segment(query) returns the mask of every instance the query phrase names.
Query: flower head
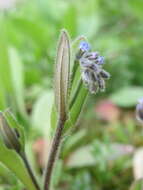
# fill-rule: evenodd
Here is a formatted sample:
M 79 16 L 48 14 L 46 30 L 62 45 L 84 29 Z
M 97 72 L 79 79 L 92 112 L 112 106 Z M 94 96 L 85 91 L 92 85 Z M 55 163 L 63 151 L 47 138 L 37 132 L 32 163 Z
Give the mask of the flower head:
M 84 83 L 91 93 L 96 93 L 99 91 L 97 90 L 104 91 L 105 89 L 105 80 L 106 80 L 110 78 L 110 74 L 103 69 L 102 67 L 104 63 L 104 57 L 99 55 L 99 53 L 97 52 L 89 52 L 89 48 L 87 52 L 86 50 L 81 56 L 79 60 L 81 68 L 82 74 L 82 79 Z M 80 44 L 79 48 L 81 48 L 81 44 Z M 85 49 L 87 50 L 86 47 Z

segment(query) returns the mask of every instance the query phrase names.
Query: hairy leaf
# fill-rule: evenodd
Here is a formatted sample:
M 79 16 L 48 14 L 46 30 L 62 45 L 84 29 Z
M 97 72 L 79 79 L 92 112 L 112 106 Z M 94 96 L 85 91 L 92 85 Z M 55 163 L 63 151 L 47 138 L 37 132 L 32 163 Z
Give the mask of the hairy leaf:
M 2 141 L 0 137 L 0 162 L 4 164 L 9 170 L 13 172 L 16 176 L 25 186 L 29 190 L 36 190 L 36 189 L 26 168 L 22 160 L 18 154 L 13 150 L 7 148 Z
M 57 110 L 59 114 L 61 119 L 65 118 L 67 117 L 68 101 L 68 94 L 69 84 L 70 66 L 70 44 L 68 34 L 67 35 L 66 31 L 62 31 L 59 42 L 58 47 L 56 60 L 56 64 L 55 81 L 55 99 Z

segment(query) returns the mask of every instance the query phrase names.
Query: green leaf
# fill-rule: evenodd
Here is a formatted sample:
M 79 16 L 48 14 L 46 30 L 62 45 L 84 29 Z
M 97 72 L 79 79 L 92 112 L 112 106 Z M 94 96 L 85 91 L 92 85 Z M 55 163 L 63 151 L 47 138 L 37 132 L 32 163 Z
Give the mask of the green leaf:
M 79 85 L 78 89 L 79 87 L 78 91 L 79 89 L 77 96 L 76 96 L 73 104 L 70 110 L 69 114 L 69 118 L 65 124 L 65 131 L 71 127 L 76 125 L 77 122 L 79 118 L 83 108 L 84 104 L 85 104 L 88 93 L 88 91 L 85 87 L 83 83 L 80 83 L 80 87 Z
M 17 105 L 18 108 L 21 114 L 21 115 L 26 117 L 27 116 L 26 113 L 24 99 L 24 76 L 23 65 L 17 52 L 16 49 L 12 48 L 9 48 L 9 61 L 11 73 L 11 82 L 13 89 L 15 98 Z
M 0 72 L 0 109 L 5 109 L 7 106 L 7 102 L 8 98 L 10 100 L 13 94 L 13 92 L 11 84 L 11 76 L 8 57 L 7 45 L 5 39 L 5 35 L 4 37 L 3 33 L 0 33 L 0 42 L 1 40 L 0 47 L 1 51 L 0 52 L 0 69 L 1 67 Z
M 81 113 L 86 100 L 88 94 L 88 90 L 85 88 L 83 83 L 81 83 L 79 90 L 79 91 L 71 108 L 69 111 L 69 115 L 68 119 L 65 124 L 64 128 L 64 132 L 67 132 L 67 130 L 76 125 L 76 124 Z M 55 107 L 53 106 L 51 114 L 51 119 L 52 133 L 56 127 L 57 121 L 57 115 Z M 77 74 L 80 78 L 80 73 L 78 73 Z
M 82 171 L 81 171 L 76 175 L 71 183 L 72 183 L 72 188 L 70 189 L 75 190 L 82 190 L 80 189 L 85 190 L 93 190 L 92 178 L 91 175 L 89 171 L 84 170 Z M 97 190 L 95 186 L 94 184 L 94 190 Z
M 28 190 L 36 190 L 36 189 L 26 168 L 23 162 L 23 161 L 17 153 L 13 150 L 7 148 L 2 141 L 0 137 L 0 162 L 6 166 L 10 171 L 14 173 L 17 178 L 23 183 Z
M 14 25 L 14 26 L 10 25 L 10 30 L 12 27 L 16 26 L 16 31 L 17 29 L 16 33 L 22 33 L 20 34 L 24 36 L 24 39 L 28 40 L 32 42 L 32 44 L 36 43 L 38 45 L 42 47 L 45 46 L 46 43 L 48 39 L 47 37 L 47 33 L 49 32 L 45 27 L 44 29 L 45 24 L 44 26 L 42 22 L 40 22 L 39 18 L 34 18 L 30 19 L 25 16 L 24 17 L 20 16 L 13 18 L 12 21 Z M 21 39 L 22 41 L 22 37 L 21 35 Z
M 90 1 L 85 1 L 83 4 L 82 1 L 78 1 L 77 3 L 78 7 L 77 13 L 78 11 L 77 19 L 78 17 L 78 34 L 82 34 L 81 33 L 91 38 L 95 35 L 98 30 L 100 23 L 100 18 L 98 13 L 99 11 L 99 1 L 97 0 L 98 1 L 92 0 L 88 0 Z M 87 28 L 87 24 L 88 22 L 88 26 Z M 81 7 L 82 5 L 82 9 Z
M 33 107 L 32 113 L 31 116 L 31 122 L 33 126 L 43 133 L 43 135 L 47 135 L 45 136 L 50 137 L 50 126 L 51 128 L 50 121 L 51 113 L 54 100 L 54 96 L 53 91 L 49 91 L 51 90 L 47 91 L 44 91 L 39 97 L 35 103 Z
M 86 146 L 78 148 L 77 150 L 70 154 L 70 155 L 67 160 L 67 162 L 66 162 L 68 167 L 71 168 L 76 168 L 88 166 L 94 166 L 95 164 L 95 159 L 92 153 L 92 146 L 88 145 L 86 145 Z
M 79 117 L 82 110 L 84 104 L 86 100 L 87 94 L 88 96 L 88 91 L 85 87 L 81 79 L 81 72 L 78 60 L 75 60 L 75 56 L 78 51 L 79 44 L 82 39 L 86 40 L 86 38 L 82 36 L 78 38 L 72 43 L 73 61 L 74 62 L 72 66 L 72 81 L 70 95 L 70 108 L 69 119 L 66 123 L 65 125 L 65 129 L 71 128 L 70 127 L 75 125 Z
M 77 50 L 78 52 L 77 47 L 78 45 L 81 40 L 84 39 L 86 40 L 85 37 L 81 36 L 74 41 L 72 45 L 74 54 L 73 55 L 73 59 L 74 63 L 72 66 L 72 74 L 74 70 L 74 75 L 72 75 L 73 79 L 72 77 L 71 83 L 71 87 L 69 99 L 70 99 L 70 107 L 68 119 L 65 124 L 64 131 L 65 132 L 72 127 L 75 126 L 81 113 L 88 94 L 88 90 L 85 87 L 81 80 L 81 73 L 78 61 L 74 61 L 76 52 Z M 52 130 L 55 129 L 57 122 L 57 115 L 55 107 L 53 106 L 51 114 L 51 122 Z M 75 69 L 75 64 L 77 65 Z
M 109 97 L 110 100 L 117 105 L 123 107 L 130 107 L 135 106 L 140 98 L 143 97 L 143 88 L 141 87 L 127 87 L 122 89 L 121 89 L 116 92 Z
M 4 86 L 1 78 L 0 79 L 0 108 L 1 110 L 5 109 L 7 104 L 6 99 Z
M 53 134 L 56 128 L 57 123 L 58 115 L 55 105 L 56 104 L 53 104 L 51 112 L 50 120 L 51 128 L 51 133 L 53 137 Z
M 61 119 L 65 119 L 67 117 L 68 103 L 68 98 L 69 92 L 68 94 L 69 88 L 69 84 L 70 66 L 70 44 L 68 35 L 66 31 L 62 31 L 59 42 L 58 47 L 56 61 L 55 81 L 55 99 L 57 110 Z
M 0 177 L 7 181 L 11 181 L 12 176 L 13 178 L 12 173 L 10 173 L 8 169 L 1 163 L 0 164 Z
M 143 14 L 142 10 L 143 6 L 143 2 L 139 0 L 134 0 L 130 1 L 129 7 L 131 10 L 130 9 L 131 13 L 135 13 L 134 14 L 138 19 L 142 19 Z
M 82 141 L 83 143 L 82 139 L 83 141 L 85 137 L 87 133 L 88 132 L 84 129 L 83 129 L 79 131 L 78 131 L 70 136 L 67 137 L 69 138 L 66 138 L 64 145 L 62 156 L 65 158 L 67 155 L 68 157 L 68 154 L 80 144 L 81 144 Z
M 52 185 L 54 190 L 55 188 L 53 187 L 55 187 L 59 184 L 63 171 L 63 161 L 62 160 L 58 160 L 54 168 L 52 182 L 52 184 L 51 187 Z
M 3 81 L 3 83 L 4 87 L 7 92 L 11 93 L 12 88 L 11 85 L 11 76 L 9 62 L 8 55 L 8 51 L 6 41 L 3 40 L 5 39 L 1 39 L 2 37 L 5 38 L 5 36 L 1 36 L 0 39 L 1 40 L 0 47 L 1 51 L 0 52 L 0 77 Z
M 88 94 L 88 90 L 85 88 L 83 84 L 81 84 L 80 91 L 75 101 L 75 102 L 72 107 L 70 111 L 69 118 L 71 123 L 74 125 L 77 121 L 79 117 L 83 107 L 85 103 L 86 98 Z

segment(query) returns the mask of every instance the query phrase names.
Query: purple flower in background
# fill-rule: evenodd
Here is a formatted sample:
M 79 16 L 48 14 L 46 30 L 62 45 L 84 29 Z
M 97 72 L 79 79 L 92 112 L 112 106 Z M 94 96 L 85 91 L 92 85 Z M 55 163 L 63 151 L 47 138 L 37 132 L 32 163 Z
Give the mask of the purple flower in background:
M 143 123 L 143 98 L 141 98 L 141 100 L 140 98 L 136 107 L 136 116 L 138 121 L 142 123 Z

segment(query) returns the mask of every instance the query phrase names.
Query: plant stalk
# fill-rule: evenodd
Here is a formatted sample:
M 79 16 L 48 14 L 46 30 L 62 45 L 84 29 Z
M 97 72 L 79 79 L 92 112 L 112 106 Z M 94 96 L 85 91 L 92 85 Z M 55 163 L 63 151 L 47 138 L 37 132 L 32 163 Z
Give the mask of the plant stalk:
M 57 157 L 58 153 L 62 138 L 62 133 L 66 119 L 59 119 L 58 121 L 56 130 L 55 135 L 53 138 L 52 145 L 51 143 L 51 148 L 48 160 L 47 166 L 45 170 L 44 177 L 44 190 L 50 190 L 51 180 L 52 175 L 55 162 L 55 161 Z
M 32 180 L 36 190 L 40 190 L 41 189 L 37 181 L 37 180 L 34 175 L 30 165 L 27 158 L 26 154 L 24 152 L 20 154 L 22 159 L 23 159 L 24 162 L 30 176 Z
M 71 79 L 70 83 L 73 84 L 73 81 L 77 70 L 79 66 L 79 61 L 75 59 L 72 69 Z
M 80 90 L 82 86 L 82 81 L 81 78 L 78 82 L 77 88 L 76 89 L 71 99 L 69 109 L 71 109 L 75 101 Z

